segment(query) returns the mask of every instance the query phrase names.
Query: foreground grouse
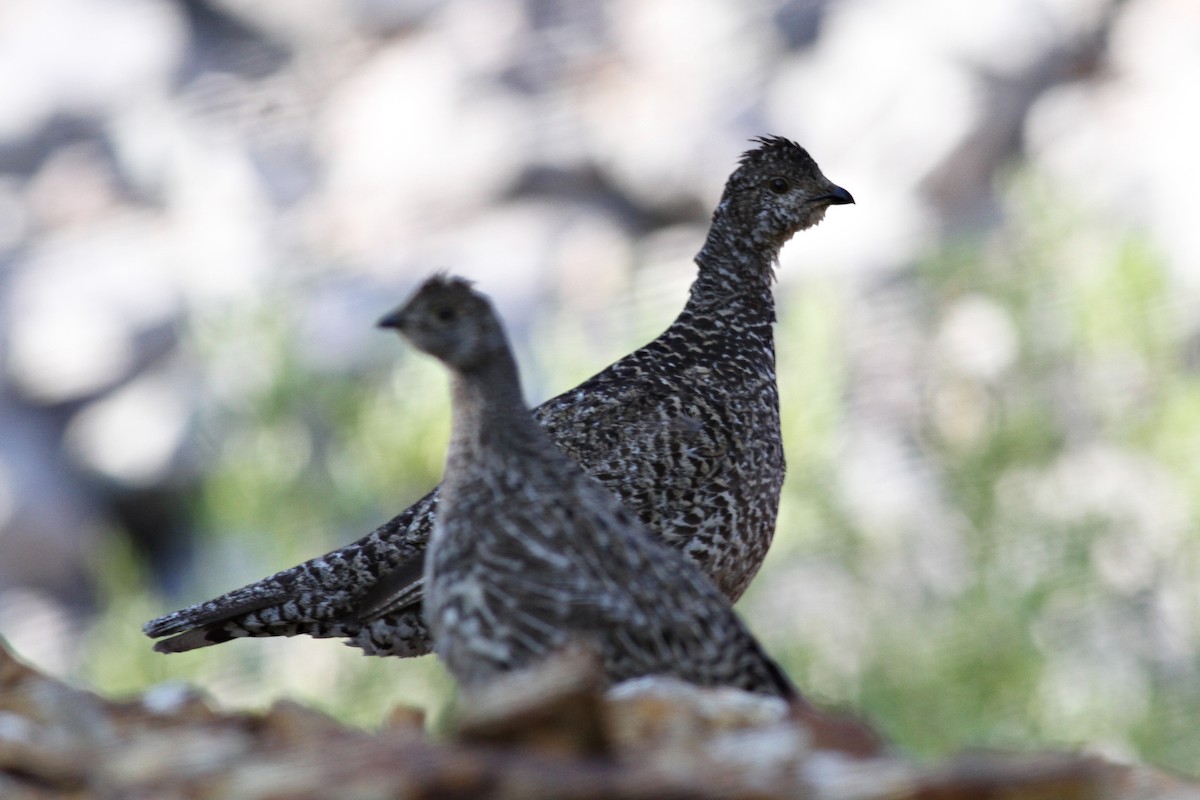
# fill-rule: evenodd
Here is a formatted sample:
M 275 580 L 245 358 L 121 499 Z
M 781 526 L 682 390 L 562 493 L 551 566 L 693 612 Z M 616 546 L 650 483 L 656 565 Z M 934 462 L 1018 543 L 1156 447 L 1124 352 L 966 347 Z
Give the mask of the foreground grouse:
M 558 446 L 624 503 L 653 533 L 691 559 L 730 601 L 737 601 L 757 571 L 772 539 L 784 471 L 772 328 L 775 318 L 772 287 L 779 249 L 796 233 L 820 222 L 829 206 L 855 202 L 849 192 L 827 180 L 805 149 L 787 139 L 766 136 L 742 156 L 713 215 L 707 239 L 695 259 L 699 271 L 684 310 L 659 337 L 574 388 L 542 404 L 533 413 Z M 143 628 L 150 637 L 168 637 L 154 646 L 161 652 L 180 652 L 248 636 L 341 637 L 370 655 L 418 656 L 430 652 L 430 639 L 422 614 L 424 557 L 438 502 L 437 488 L 381 527 L 354 543 L 224 595 L 150 621 Z
M 500 323 L 488 301 L 461 279 L 436 277 L 426 282 L 407 304 L 380 323 L 395 328 L 418 349 L 441 360 L 451 373 L 452 429 L 437 517 L 425 557 L 425 615 L 436 651 L 454 677 L 469 691 L 505 673 L 525 668 L 568 645 L 582 645 L 594 651 L 612 683 L 650 674 L 669 675 L 703 686 L 730 686 L 795 700 L 795 689 L 742 624 L 724 595 L 680 553 L 655 538 L 603 484 L 583 472 L 532 419 L 523 401 L 517 368 Z

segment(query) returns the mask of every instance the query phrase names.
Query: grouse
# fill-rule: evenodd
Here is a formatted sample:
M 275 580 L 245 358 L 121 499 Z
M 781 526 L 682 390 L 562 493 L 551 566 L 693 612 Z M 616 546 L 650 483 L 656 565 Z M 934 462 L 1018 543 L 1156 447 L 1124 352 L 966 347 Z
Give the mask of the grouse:
M 772 288 L 779 250 L 795 233 L 821 222 L 828 206 L 855 202 L 849 192 L 827 180 L 806 150 L 785 137 L 759 137 L 728 180 L 696 262 L 698 273 L 683 311 L 660 336 L 579 385 L 543 403 L 532 413 L 558 446 L 624 503 L 655 534 L 689 558 L 731 602 L 739 599 L 760 566 L 772 539 L 785 467 L 780 429 L 773 335 L 775 312 Z M 424 555 L 441 493 L 436 488 L 406 510 L 356 542 L 219 597 L 149 621 L 144 630 L 160 652 L 180 652 L 248 636 L 290 636 L 337 637 L 371 655 L 416 656 L 430 652 L 430 638 L 422 614 Z
M 436 651 L 454 677 L 467 689 L 483 685 L 502 674 L 527 667 L 564 646 L 580 644 L 594 650 L 611 682 L 652 674 L 671 675 L 703 686 L 732 686 L 763 694 L 796 699 L 798 693 L 737 617 L 726 598 L 682 554 L 650 536 L 642 523 L 606 488 L 557 447 L 545 429 L 535 423 L 523 401 L 518 371 L 502 327 L 489 302 L 461 279 L 436 276 L 426 282 L 407 303 L 380 323 L 394 328 L 416 348 L 441 360 L 451 373 L 452 430 L 437 515 L 424 561 L 425 613 Z

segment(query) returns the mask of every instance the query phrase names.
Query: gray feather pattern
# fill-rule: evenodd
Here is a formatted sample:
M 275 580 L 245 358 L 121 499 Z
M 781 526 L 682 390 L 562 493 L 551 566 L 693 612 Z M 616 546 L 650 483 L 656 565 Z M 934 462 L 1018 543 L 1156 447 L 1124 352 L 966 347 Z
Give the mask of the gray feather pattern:
M 827 180 L 802 147 L 770 136 L 745 155 L 726 185 L 705 244 L 696 259 L 699 272 L 683 312 L 662 335 L 582 384 L 542 404 L 533 415 L 560 448 L 618 497 L 650 530 L 689 557 L 731 602 L 740 597 L 760 566 L 771 541 L 784 473 L 772 334 L 774 303 L 771 291 L 778 251 L 794 233 L 818 223 L 829 205 L 851 202 L 847 193 Z M 308 636 L 340 639 L 373 655 L 416 656 L 431 651 L 422 610 L 423 588 L 420 577 L 438 502 L 437 489 L 359 541 L 217 598 L 151 620 L 143 628 L 162 652 L 178 652 L 247 636 Z

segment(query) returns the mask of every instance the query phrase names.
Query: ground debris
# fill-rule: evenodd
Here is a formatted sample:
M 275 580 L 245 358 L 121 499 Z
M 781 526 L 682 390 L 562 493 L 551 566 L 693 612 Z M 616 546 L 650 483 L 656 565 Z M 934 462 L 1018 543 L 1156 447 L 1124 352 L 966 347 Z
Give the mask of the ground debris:
M 402 708 L 378 733 L 348 727 L 316 711 L 286 700 L 257 715 L 217 710 L 195 690 L 179 686 L 156 687 L 134 700 L 112 701 L 44 675 L 22 663 L 0 641 L 0 796 L 17 800 L 86 800 L 92 798 L 175 800 L 258 800 L 352 798 L 562 798 L 566 800 L 657 798 L 810 798 L 814 800 L 967 800 L 973 798 L 1083 800 L 1200 797 L 1200 787 L 1150 769 L 1119 766 L 1093 756 L 1065 753 L 1030 754 L 970 753 L 936 764 L 919 764 L 879 747 L 867 754 L 857 744 L 843 749 L 823 745 L 822 721 L 775 700 L 732 690 L 703 690 L 669 679 L 639 679 L 603 693 L 592 661 L 573 652 L 464 701 L 458 723 L 448 737 L 433 739 L 422 730 L 419 713 Z

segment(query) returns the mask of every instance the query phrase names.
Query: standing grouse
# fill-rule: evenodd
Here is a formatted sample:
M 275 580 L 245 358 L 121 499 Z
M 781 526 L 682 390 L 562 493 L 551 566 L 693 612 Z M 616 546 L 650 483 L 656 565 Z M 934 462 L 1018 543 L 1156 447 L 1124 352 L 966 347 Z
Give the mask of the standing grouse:
M 500 323 L 488 301 L 461 279 L 436 277 L 427 281 L 405 305 L 380 323 L 395 328 L 418 349 L 441 360 L 451 372 L 452 430 L 437 516 L 424 561 L 425 613 L 436 651 L 457 680 L 470 690 L 502 674 L 527 667 L 564 646 L 578 643 L 595 651 L 610 682 L 653 674 L 671 675 L 703 686 L 729 686 L 796 700 L 797 691 L 738 619 L 726 597 L 680 553 L 655 538 L 601 482 L 583 472 L 532 419 L 523 401 L 517 368 Z
M 533 414 L 559 447 L 614 494 L 653 532 L 691 559 L 732 602 L 738 599 L 758 570 L 772 538 L 784 473 L 772 328 L 775 318 L 772 284 L 779 250 L 795 233 L 819 223 L 829 206 L 855 202 L 848 192 L 827 179 L 804 148 L 782 137 L 765 137 L 742 156 L 716 208 L 706 242 L 695 260 L 699 269 L 684 310 L 659 337 L 574 388 L 540 405 Z M 246 636 L 339 637 L 373 655 L 417 656 L 430 652 L 430 640 L 422 614 L 424 556 L 440 495 L 438 488 L 359 541 L 221 596 L 150 621 L 143 626 L 147 636 L 168 637 L 154 646 L 159 652 L 181 652 Z

